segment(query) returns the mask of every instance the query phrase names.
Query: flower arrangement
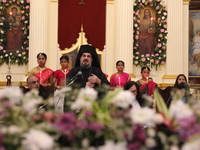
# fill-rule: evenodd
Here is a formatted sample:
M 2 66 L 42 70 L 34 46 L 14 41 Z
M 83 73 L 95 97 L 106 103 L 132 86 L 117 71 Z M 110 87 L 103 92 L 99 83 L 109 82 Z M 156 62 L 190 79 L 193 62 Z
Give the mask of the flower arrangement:
M 58 114 L 52 111 L 52 103 L 47 107 L 38 111 L 39 106 L 42 102 L 45 103 L 38 95 L 37 91 L 32 91 L 24 95 L 18 90 L 20 89 L 4 88 L 0 92 L 0 101 L 1 105 L 0 110 L 0 149 L 5 149 L 9 150 L 18 149 L 33 149 L 37 150 L 42 149 L 48 150 L 59 149 L 71 149 L 69 150 L 84 149 L 115 150 L 115 149 L 126 150 L 135 150 L 142 149 L 147 150 L 151 149 L 174 150 L 174 149 L 181 150 L 194 150 L 199 149 L 200 133 L 200 102 L 193 99 L 190 99 L 189 103 L 183 103 L 180 99 L 179 93 L 175 93 L 173 102 L 169 110 L 156 90 L 154 94 L 156 100 L 158 111 L 148 107 L 144 107 L 138 110 L 134 110 L 134 108 L 130 108 L 134 96 L 128 91 L 117 89 L 113 91 L 109 91 L 105 88 L 97 91 L 91 88 L 75 89 L 67 88 L 67 90 L 62 90 L 59 94 L 65 93 L 67 101 L 65 101 L 65 114 Z M 7 95 L 7 91 L 12 94 Z M 11 92 L 15 89 L 15 93 Z
M 30 0 L 1 0 L 0 3 L 0 65 L 2 65 L 4 63 L 10 64 L 14 64 L 23 65 L 28 63 L 28 59 L 29 41 L 29 26 Z M 9 6 L 15 6 L 19 8 L 21 12 L 21 16 L 22 28 L 21 26 L 22 34 L 22 44 L 21 49 L 16 50 L 16 52 L 5 50 L 6 38 L 6 22 L 7 8 L 11 7 Z
M 156 66 L 156 70 L 158 66 L 165 64 L 166 60 L 166 52 L 167 32 L 167 10 L 162 0 L 135 0 L 134 6 L 133 19 L 134 24 L 133 29 L 133 38 L 134 36 L 133 43 L 133 50 L 134 56 L 133 60 L 135 65 L 137 66 L 138 65 L 142 67 L 144 66 L 148 66 L 152 67 L 154 65 Z M 138 43 L 139 38 L 140 16 L 140 10 L 145 7 L 149 7 L 155 10 L 156 12 L 156 42 L 157 44 L 154 51 L 154 54 L 144 54 L 140 55 L 139 50 L 139 41 Z

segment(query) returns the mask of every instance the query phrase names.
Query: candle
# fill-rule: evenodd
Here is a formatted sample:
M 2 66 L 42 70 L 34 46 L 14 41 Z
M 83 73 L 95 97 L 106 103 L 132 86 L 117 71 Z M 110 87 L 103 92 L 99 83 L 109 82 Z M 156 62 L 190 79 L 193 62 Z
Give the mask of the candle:
M 151 68 L 151 57 L 150 59 L 150 70 Z
M 40 71 L 40 84 L 42 84 L 42 71 Z
M 10 57 L 9 55 L 8 66 L 10 69 Z

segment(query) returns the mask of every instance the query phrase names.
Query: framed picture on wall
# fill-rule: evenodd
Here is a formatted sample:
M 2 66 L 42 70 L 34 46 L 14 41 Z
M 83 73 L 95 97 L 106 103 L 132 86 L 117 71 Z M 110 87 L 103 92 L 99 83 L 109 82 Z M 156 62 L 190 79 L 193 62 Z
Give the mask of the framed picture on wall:
M 189 77 L 193 78 L 195 77 L 200 78 L 200 10 L 190 10 L 189 13 Z

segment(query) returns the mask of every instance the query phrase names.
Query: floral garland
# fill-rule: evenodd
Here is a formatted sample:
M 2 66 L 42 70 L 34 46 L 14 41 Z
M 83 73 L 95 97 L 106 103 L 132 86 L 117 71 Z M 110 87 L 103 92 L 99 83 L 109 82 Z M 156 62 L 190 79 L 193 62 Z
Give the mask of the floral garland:
M 30 0 L 1 0 L 0 5 L 0 65 L 4 64 L 2 63 L 10 64 L 14 64 L 23 65 L 28 63 L 28 59 L 29 41 L 29 36 L 28 38 L 29 32 L 29 20 L 30 4 Z M 21 21 L 23 25 L 22 26 L 22 35 L 23 33 L 22 40 L 22 44 L 21 49 L 17 50 L 13 53 L 14 52 L 9 52 L 6 50 L 5 49 L 5 42 L 6 44 L 5 38 L 6 20 L 5 15 L 6 17 L 6 8 L 12 5 L 15 5 L 19 7 L 21 11 Z
M 134 22 L 133 31 L 133 38 L 134 36 L 133 43 L 133 51 L 134 55 L 133 62 L 137 67 L 138 65 L 142 67 L 144 66 L 148 66 L 152 67 L 154 64 L 156 67 L 156 71 L 158 67 L 159 66 L 165 64 L 166 60 L 166 55 L 167 29 L 167 10 L 163 1 L 161 0 L 136 0 L 134 6 L 134 11 L 133 18 Z M 139 55 L 139 45 L 138 43 L 139 35 L 140 11 L 140 9 L 146 7 L 144 6 L 149 6 L 155 10 L 156 10 L 156 38 L 157 44 L 154 51 L 154 54 L 151 54 Z

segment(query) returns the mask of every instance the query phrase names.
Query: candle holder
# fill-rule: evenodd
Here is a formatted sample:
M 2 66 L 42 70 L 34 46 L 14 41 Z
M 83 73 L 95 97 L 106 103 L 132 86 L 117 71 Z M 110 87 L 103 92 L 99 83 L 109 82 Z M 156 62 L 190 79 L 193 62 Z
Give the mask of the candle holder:
M 79 5 L 85 5 L 84 1 L 82 0 L 79 2 Z
M 7 82 L 6 86 L 11 86 L 11 79 L 12 79 L 11 75 L 8 75 L 6 76 Z

